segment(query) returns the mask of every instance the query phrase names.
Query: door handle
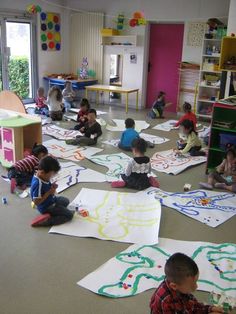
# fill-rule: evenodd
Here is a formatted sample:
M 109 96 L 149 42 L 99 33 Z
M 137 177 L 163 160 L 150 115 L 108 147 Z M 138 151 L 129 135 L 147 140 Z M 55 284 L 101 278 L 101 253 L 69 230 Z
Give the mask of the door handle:
M 148 74 L 150 72 L 151 68 L 151 62 L 149 60 L 148 65 Z

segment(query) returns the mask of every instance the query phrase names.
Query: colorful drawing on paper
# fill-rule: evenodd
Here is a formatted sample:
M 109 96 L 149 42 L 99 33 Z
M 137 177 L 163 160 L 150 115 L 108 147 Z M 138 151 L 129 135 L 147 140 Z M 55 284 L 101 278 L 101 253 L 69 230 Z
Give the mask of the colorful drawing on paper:
M 44 144 L 47 148 L 50 154 L 57 158 L 59 158 L 74 161 L 79 161 L 92 156 L 102 151 L 103 149 L 98 148 L 94 147 L 89 147 L 85 146 L 81 147 L 77 147 L 72 145 L 67 145 L 65 142 L 56 140 L 57 139 L 53 139 L 48 141 L 44 142 Z
M 152 156 L 151 161 L 152 168 L 157 171 L 166 173 L 176 175 L 188 168 L 192 166 L 193 166 L 206 162 L 206 157 L 204 156 L 191 156 L 188 154 L 180 155 L 176 155 L 174 151 L 172 150 L 166 150 L 168 151 L 164 151 L 156 153 Z
M 70 108 L 69 111 L 72 112 L 77 113 L 78 115 L 78 113 L 80 109 L 81 108 Z M 103 111 L 97 110 L 96 109 L 97 115 L 97 116 L 99 115 L 103 115 L 108 113 Z
M 77 115 L 75 114 L 64 114 L 64 119 L 65 117 L 68 121 L 69 120 L 77 122 Z M 106 125 L 106 121 L 105 120 L 101 118 L 97 118 L 96 120 L 101 126 L 105 126 Z
M 170 140 L 166 138 L 144 133 L 140 133 L 139 136 L 144 139 L 144 140 L 149 142 L 153 144 L 161 144 L 166 142 Z M 112 139 L 104 141 L 102 143 L 116 147 L 118 147 L 118 143 L 120 142 L 120 139 Z
M 41 41 L 41 47 L 43 51 L 57 51 L 61 50 L 61 27 L 60 14 L 56 13 L 42 12 L 40 13 Z
M 47 135 L 55 138 L 59 140 L 66 140 L 73 139 L 77 136 L 83 135 L 78 131 L 72 130 L 68 130 L 57 126 L 55 125 L 46 125 L 42 127 L 42 133 L 45 135 Z
M 132 245 L 126 250 L 118 254 L 93 272 L 88 275 L 77 283 L 77 284 L 98 294 L 108 297 L 115 298 L 119 298 L 132 296 L 153 288 L 157 288 L 164 279 L 164 266 L 168 257 L 177 252 L 182 252 L 193 258 L 199 267 L 200 274 L 198 282 L 198 290 L 221 293 L 223 292 L 229 296 L 235 297 L 236 293 L 236 245 L 229 243 L 218 244 L 199 242 L 182 241 L 160 238 L 158 245 Z
M 62 162 L 64 163 L 60 163 L 61 169 L 57 175 L 53 178 L 53 182 L 56 182 L 58 186 L 57 190 L 58 194 L 70 187 L 78 183 L 85 182 L 105 182 L 106 180 L 105 175 L 91 169 L 86 168 L 78 165 L 72 162 Z
M 108 168 L 108 170 L 106 174 L 107 181 L 110 182 L 118 180 L 120 178 L 120 174 L 124 173 L 125 170 L 128 163 L 131 158 L 127 155 L 123 153 L 118 153 L 116 154 L 110 154 L 93 156 L 88 158 L 91 161 L 102 166 L 104 166 Z
M 196 190 L 183 193 L 174 193 L 168 192 L 153 188 L 148 188 L 150 189 L 146 190 L 147 194 L 152 195 L 155 199 L 160 200 L 161 204 L 164 206 L 175 209 L 179 212 L 188 216 L 189 217 L 199 221 L 211 227 L 216 227 L 223 223 L 232 217 L 236 214 L 236 195 L 230 193 L 209 191 L 203 190 Z
M 179 121 L 177 120 L 169 120 L 163 123 L 158 124 L 154 127 L 153 128 L 153 129 L 163 131 L 167 131 L 167 132 L 172 130 L 173 129 L 178 129 L 173 126 Z
M 113 121 L 115 125 L 109 125 L 109 123 L 106 127 L 107 130 L 112 131 L 124 131 L 125 129 L 125 121 L 120 119 L 115 119 L 111 120 Z M 135 130 L 138 132 L 140 132 L 144 129 L 146 129 L 151 125 L 146 122 L 147 121 L 139 120 L 135 120 Z
M 78 195 L 69 206 L 70 209 L 74 209 L 78 206 L 89 211 L 89 216 L 81 219 L 78 217 L 74 219 L 70 222 L 59 226 L 54 226 L 50 229 L 50 233 L 58 233 L 72 236 L 85 237 L 93 237 L 105 240 L 111 240 L 120 242 L 137 243 L 143 243 L 154 244 L 158 243 L 158 237 L 161 214 L 161 209 L 160 202 L 158 202 L 146 193 L 131 193 L 125 193 L 88 189 L 83 188 Z

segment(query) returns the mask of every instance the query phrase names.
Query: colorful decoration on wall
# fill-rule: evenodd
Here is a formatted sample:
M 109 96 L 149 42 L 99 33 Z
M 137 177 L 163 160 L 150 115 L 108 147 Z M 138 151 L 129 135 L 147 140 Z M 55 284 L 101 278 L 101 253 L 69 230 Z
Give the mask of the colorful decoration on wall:
M 189 22 L 188 25 L 187 42 L 187 46 L 197 47 L 201 47 L 202 45 L 204 35 L 206 26 L 206 23 L 200 22 Z
M 117 30 L 122 31 L 124 28 L 124 24 L 125 18 L 124 14 L 118 14 L 116 22 L 117 24 Z
M 87 57 L 83 57 L 82 64 L 81 63 L 81 68 L 79 70 L 79 75 L 81 79 L 88 79 L 89 75 L 88 62 Z
M 145 18 L 143 13 L 139 11 L 135 12 L 134 11 L 132 19 L 130 19 L 129 23 L 130 27 L 134 27 L 144 25 L 148 24 L 147 23 L 147 22 Z
M 40 16 L 41 22 L 41 46 L 43 51 L 59 51 L 61 48 L 61 36 L 60 31 L 61 27 L 60 22 L 60 14 L 56 13 L 41 12 Z
M 31 14 L 36 14 L 41 12 L 42 10 L 40 6 L 39 5 L 31 4 L 27 6 L 26 11 Z

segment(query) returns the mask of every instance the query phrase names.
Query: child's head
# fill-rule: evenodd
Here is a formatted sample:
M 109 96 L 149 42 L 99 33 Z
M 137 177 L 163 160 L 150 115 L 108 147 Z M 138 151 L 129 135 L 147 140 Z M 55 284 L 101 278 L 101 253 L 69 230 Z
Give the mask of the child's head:
M 180 292 L 184 294 L 188 294 L 194 292 L 197 288 L 197 282 L 199 275 L 199 270 L 197 265 L 191 258 L 184 254 L 180 253 L 175 253 L 168 259 L 165 265 L 165 274 L 168 281 L 169 285 L 172 289 Z
M 82 98 L 80 102 L 80 109 L 84 112 L 88 111 L 90 109 L 90 105 L 88 99 L 86 98 Z
M 236 149 L 235 151 L 234 147 L 229 148 L 226 152 L 226 158 L 229 163 L 234 163 L 236 159 Z
M 159 98 L 163 98 L 165 96 L 165 92 L 164 91 L 160 91 L 157 97 L 159 100 Z
M 49 89 L 48 96 L 49 98 L 53 98 L 57 100 L 58 101 L 62 101 L 62 97 L 63 99 L 61 89 L 57 86 L 53 86 Z
M 184 102 L 183 107 L 183 111 L 186 113 L 192 112 L 191 111 L 192 108 L 190 103 L 186 102 Z
M 33 155 L 39 159 L 40 160 L 47 155 L 48 155 L 48 151 L 46 147 L 45 146 L 41 144 L 37 144 L 35 143 L 32 150 L 32 155 Z
M 39 163 L 37 175 L 38 173 L 39 177 L 48 182 L 60 169 L 61 168 L 59 163 L 58 160 L 50 156 L 45 156 L 47 157 L 42 158 Z
M 67 89 L 72 89 L 72 85 L 71 81 L 68 81 L 68 79 L 65 83 L 64 88 Z
M 95 109 L 90 109 L 88 112 L 87 119 L 88 117 L 88 122 L 94 122 L 96 120 L 97 114 Z
M 44 97 L 44 88 L 43 87 L 39 87 L 37 91 L 37 96 L 40 97 Z
M 132 151 L 134 155 L 144 155 L 146 151 L 147 147 L 147 143 L 144 139 L 140 138 L 137 138 L 132 141 Z
M 197 133 L 195 132 L 197 131 L 195 131 L 193 122 L 190 120 L 186 120 L 188 119 L 184 120 L 183 120 L 180 125 L 182 129 L 183 133 L 187 135 L 192 133 L 193 132 Z
M 135 126 L 135 121 L 131 118 L 127 118 L 125 121 L 125 125 L 126 129 L 130 128 L 134 128 Z

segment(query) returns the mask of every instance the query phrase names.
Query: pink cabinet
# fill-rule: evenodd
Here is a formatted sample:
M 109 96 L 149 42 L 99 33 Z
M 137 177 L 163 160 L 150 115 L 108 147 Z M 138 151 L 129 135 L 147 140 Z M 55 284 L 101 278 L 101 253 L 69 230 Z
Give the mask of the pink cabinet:
M 15 162 L 14 157 L 14 153 L 13 149 L 8 148 L 4 148 L 4 159 L 8 162 L 13 163 Z
M 3 141 L 4 141 L 10 144 L 13 144 L 13 129 L 7 128 L 3 128 Z

